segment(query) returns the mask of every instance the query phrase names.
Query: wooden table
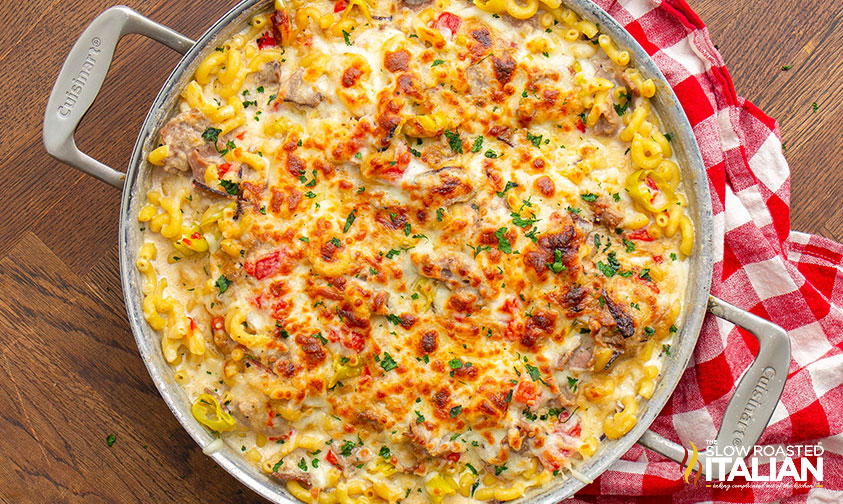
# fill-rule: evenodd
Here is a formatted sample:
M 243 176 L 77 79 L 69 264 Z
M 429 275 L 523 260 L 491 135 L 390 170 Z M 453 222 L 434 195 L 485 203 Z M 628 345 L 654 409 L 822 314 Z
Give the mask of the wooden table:
M 5 211 L 0 230 L 0 450 L 4 461 L 0 476 L 0 503 L 48 502 L 262 502 L 202 454 L 172 416 L 155 389 L 138 354 L 125 315 L 118 272 L 117 223 L 120 192 L 51 159 L 41 146 L 41 124 L 45 103 L 55 77 L 73 41 L 92 18 L 115 2 L 111 0 L 39 0 L 0 3 L 0 61 L 5 71 L 0 156 L 4 164 L 0 195 Z M 777 0 L 742 2 L 695 0 L 691 3 L 708 25 L 730 68 L 739 93 L 779 120 L 792 172 L 792 227 L 843 240 L 843 133 L 843 69 L 838 60 L 843 41 L 843 4 L 838 0 L 804 0 L 797 9 Z M 123 168 L 150 103 L 179 56 L 141 37 L 131 36 L 123 40 L 102 93 L 84 121 L 77 138 L 82 149 L 111 166 Z M 195 38 L 235 1 L 172 2 L 161 0 L 127 0 L 131 8 Z M 105 440 L 110 433 L 117 437 L 110 449 Z

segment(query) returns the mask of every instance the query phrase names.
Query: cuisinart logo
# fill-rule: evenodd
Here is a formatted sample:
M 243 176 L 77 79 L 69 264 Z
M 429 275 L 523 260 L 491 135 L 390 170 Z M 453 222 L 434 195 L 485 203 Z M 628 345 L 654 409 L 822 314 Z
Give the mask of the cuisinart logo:
M 66 99 L 58 108 L 59 115 L 63 117 L 68 117 L 71 113 L 97 61 L 97 55 L 102 51 L 98 48 L 101 44 L 101 39 L 95 36 L 91 41 L 86 58 L 82 64 L 76 76 L 71 81 L 72 85 L 65 93 Z

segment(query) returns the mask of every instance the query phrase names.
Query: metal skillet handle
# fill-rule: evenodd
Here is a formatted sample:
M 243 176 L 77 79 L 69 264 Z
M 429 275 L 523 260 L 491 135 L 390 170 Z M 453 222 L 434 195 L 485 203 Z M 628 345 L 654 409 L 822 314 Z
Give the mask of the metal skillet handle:
M 712 461 L 710 474 L 706 474 L 706 453 L 699 453 L 701 471 L 711 479 L 718 480 L 725 479 L 733 464 L 741 456 L 737 455 L 726 459 L 719 456 L 726 446 L 750 450 L 760 437 L 769 422 L 783 390 L 790 364 L 790 341 L 786 333 L 781 327 L 710 295 L 707 309 L 714 315 L 727 320 L 753 334 L 759 341 L 758 355 L 740 381 L 726 409 L 717 437 L 718 457 Z M 681 464 L 685 462 L 688 452 L 681 446 L 660 436 L 652 431 L 646 431 L 638 443 Z M 727 448 L 727 454 L 732 453 L 733 448 Z
M 75 144 L 74 134 L 81 120 L 99 93 L 111 63 L 118 41 L 126 34 L 135 33 L 143 35 L 159 42 L 182 54 L 188 51 L 194 42 L 180 34 L 145 17 L 125 6 L 116 6 L 108 9 L 91 22 L 73 46 L 57 78 L 46 108 L 43 129 L 44 146 L 49 154 L 61 161 L 117 188 L 122 188 L 125 175 L 80 151 Z

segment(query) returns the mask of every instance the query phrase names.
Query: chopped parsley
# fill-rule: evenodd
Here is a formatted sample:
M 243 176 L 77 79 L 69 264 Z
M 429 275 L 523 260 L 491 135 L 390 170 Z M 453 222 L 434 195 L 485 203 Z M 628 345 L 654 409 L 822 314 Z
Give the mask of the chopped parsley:
M 305 459 L 303 458 L 301 458 L 298 464 L 297 464 L 299 468 L 306 472 L 308 469 L 308 467 Z
M 219 183 L 225 190 L 228 194 L 233 195 L 238 195 L 239 193 L 240 187 L 238 183 L 226 179 L 222 179 Z
M 566 210 L 572 213 L 577 214 L 581 213 L 582 209 L 578 208 L 574 208 L 570 206 L 566 207 Z
M 403 323 L 402 319 L 398 316 L 394 314 L 390 313 L 385 316 L 388 321 L 395 325 L 402 325 Z
M 114 444 L 116 440 L 116 436 L 112 434 L 108 434 L 110 435 L 107 435 L 106 440 L 107 446 L 110 447 Z
M 387 459 L 391 457 L 391 452 L 390 448 L 386 446 L 382 446 L 379 452 L 379 456 Z
M 667 355 L 670 356 L 671 354 L 671 345 L 669 344 L 663 344 L 662 347 L 663 352 Z
M 436 211 L 436 218 L 438 222 L 442 222 L 444 215 L 444 209 L 442 208 L 438 208 Z
M 554 249 L 554 263 L 546 263 L 546 265 L 552 272 L 557 274 L 567 269 L 565 265 L 562 262 L 562 252 L 558 249 Z
M 215 143 L 218 141 L 219 134 L 223 132 L 220 128 L 208 127 L 202 134 L 202 138 L 207 141 L 211 141 Z
M 818 102 L 812 102 L 811 106 L 814 113 L 818 111 L 819 107 L 817 103 Z
M 476 247 L 468 244 L 466 245 L 474 251 L 473 257 L 476 258 L 481 252 L 486 251 L 490 251 L 491 247 L 488 245 L 479 245 Z
M 540 220 L 534 217 L 536 216 L 533 213 L 533 217 L 525 219 L 526 218 L 521 217 L 520 213 L 512 212 L 511 217 L 514 225 L 518 227 L 525 228 L 531 227 L 534 224 Z
M 384 371 L 388 372 L 398 367 L 398 365 L 392 357 L 388 352 L 384 352 L 383 357 L 381 360 L 380 364 Z
M 410 235 L 412 231 L 411 229 L 411 225 L 409 222 L 405 222 L 403 229 L 405 236 L 409 236 Z
M 334 237 L 332 237 L 332 239 L 328 241 L 336 247 L 334 248 L 341 248 L 342 244 L 338 238 Z
M 619 116 L 622 116 L 626 112 L 628 108 L 630 103 L 629 96 L 622 92 L 619 95 L 619 99 L 624 99 L 624 105 L 618 104 L 614 104 L 614 109 Z
M 630 253 L 634 251 L 636 247 L 634 243 L 633 242 L 629 240 L 624 238 L 623 240 L 623 244 L 624 244 L 626 248 L 626 252 Z
M 525 367 L 527 370 L 528 374 L 529 374 L 533 381 L 538 381 L 542 380 L 541 377 L 541 373 L 539 369 L 538 368 L 527 363 L 525 363 Z
M 346 45 L 349 46 L 353 45 L 352 44 L 349 37 L 349 33 L 344 30 L 342 30 L 342 34 Z
M 613 193 L 612 196 L 615 202 L 620 202 L 621 198 L 619 193 Z
M 595 202 L 598 196 L 592 193 L 584 193 L 580 195 L 582 200 L 583 200 L 587 202 Z
M 353 209 L 349 214 L 346 220 L 343 230 L 344 233 L 347 233 L 350 228 L 354 222 L 356 218 L 356 209 Z
M 447 129 L 444 132 L 444 134 L 448 140 L 449 146 L 453 152 L 459 154 L 463 154 L 462 141 L 460 137 L 459 132 L 452 132 Z
M 484 140 L 484 138 L 481 134 L 475 141 L 472 147 L 471 151 L 472 153 L 476 153 L 480 151 L 482 147 Z
M 259 210 L 261 214 L 266 215 L 266 206 L 261 206 Z
M 224 293 L 228 289 L 232 282 L 224 275 L 222 275 L 216 280 L 215 285 L 219 290 L 220 295 Z
M 455 418 L 460 415 L 462 411 L 462 407 L 463 406 L 460 405 L 453 407 L 450 410 L 450 416 L 451 418 Z
M 675 333 L 678 331 L 678 327 L 674 324 L 672 324 L 669 329 L 670 334 L 671 333 Z
M 489 148 L 484 154 L 486 158 L 494 159 L 498 157 L 498 154 L 492 150 L 490 149 Z
M 450 368 L 453 369 L 458 369 L 464 367 L 462 362 L 459 358 L 455 358 L 448 362 Z
M 608 254 L 608 264 L 604 264 L 602 261 L 598 261 L 597 268 L 607 277 L 611 277 L 615 275 L 618 271 L 620 269 L 620 265 L 616 257 L 616 253 L 613 251 Z
M 440 59 L 437 59 L 432 62 L 431 67 L 435 67 L 437 66 L 445 63 L 445 61 Z
M 652 279 L 650 276 L 650 270 L 648 269 L 642 269 L 639 274 L 639 278 L 644 279 L 642 280 L 652 281 Z
M 418 411 L 417 410 L 413 412 L 416 414 L 416 423 L 419 424 L 424 422 L 425 421 L 425 417 Z
M 676 261 L 677 259 L 677 254 L 673 252 L 671 252 L 670 255 L 670 257 L 672 261 Z
M 400 254 L 400 250 L 392 249 L 391 249 L 386 253 L 386 257 L 389 259 L 391 259 Z
M 477 475 L 478 473 L 476 469 L 469 463 L 466 463 L 465 466 L 468 469 L 474 474 Z
M 540 148 L 543 137 L 543 135 L 533 135 L 528 131 L 526 134 L 527 140 L 532 143 L 535 147 Z
M 513 253 L 512 252 L 511 244 L 506 237 L 507 229 L 506 227 L 500 227 L 494 234 L 498 240 L 498 249 L 507 254 Z
M 351 455 L 353 450 L 356 446 L 354 442 L 350 441 L 345 441 L 342 446 L 340 451 L 341 455 L 345 456 L 349 456 Z
M 510 389 L 505 399 L 505 403 L 510 403 L 512 399 L 514 389 Z
M 781 70 L 784 71 L 786 71 L 792 68 L 794 66 L 791 64 L 789 65 L 785 65 L 781 66 Z
M 568 385 L 570 389 L 572 392 L 576 392 L 578 379 L 570 376 L 568 376 L 567 379 Z
M 498 466 L 494 466 L 496 476 L 500 475 L 501 473 L 507 469 L 507 467 L 505 463 L 504 465 Z
M 503 198 L 507 191 L 511 189 L 520 186 L 516 183 L 511 181 L 507 181 L 503 190 L 504 191 L 498 191 L 496 192 L 497 196 Z
M 310 199 L 315 198 L 317 195 L 311 191 L 308 191 L 308 192 L 304 194 L 304 196 Z
M 328 342 L 326 338 L 322 335 L 321 331 L 317 333 L 312 335 L 312 337 L 320 341 L 323 346 L 326 346 Z
M 649 336 L 655 334 L 656 330 L 651 327 L 647 326 L 644 327 L 644 332 Z
M 409 151 L 410 153 L 416 157 L 421 157 L 421 153 L 417 150 L 411 147 L 410 146 Z

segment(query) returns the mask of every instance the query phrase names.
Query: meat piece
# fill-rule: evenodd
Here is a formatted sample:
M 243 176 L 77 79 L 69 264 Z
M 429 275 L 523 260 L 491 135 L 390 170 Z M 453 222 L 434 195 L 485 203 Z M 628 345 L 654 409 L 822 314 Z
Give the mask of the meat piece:
M 515 61 L 508 52 L 502 53 L 500 58 L 494 55 L 491 57 L 496 78 L 501 84 L 506 84 L 512 80 L 517 65 Z
M 512 140 L 512 136 L 515 130 L 506 126 L 498 125 L 496 124 L 489 129 L 489 134 L 494 137 L 510 146 L 510 147 L 514 147 L 514 144 Z
M 539 236 L 536 246 L 529 246 L 523 255 L 525 265 L 533 270 L 540 276 L 549 269 L 547 265 L 556 262 L 556 252 L 559 251 L 561 262 L 569 272 L 575 269 L 579 260 L 577 253 L 582 240 L 582 235 L 573 224 L 567 224 L 562 232 L 548 232 Z
M 300 106 L 313 108 L 317 106 L 324 98 L 320 92 L 313 89 L 311 85 L 304 83 L 303 76 L 305 72 L 303 68 L 298 68 L 287 80 L 283 85 L 284 90 L 284 101 L 296 104 Z
M 472 287 L 478 290 L 481 296 L 486 299 L 492 296 L 493 292 L 486 283 L 484 278 L 474 263 L 465 260 L 466 256 L 462 254 L 450 253 L 444 253 L 439 255 L 427 254 L 411 254 L 411 259 L 419 274 L 428 278 L 432 278 L 440 281 L 453 291 L 458 291 L 467 287 Z
M 471 65 L 466 70 L 466 79 L 469 85 L 471 94 L 476 95 L 482 95 L 486 89 L 489 89 L 491 85 L 491 75 L 480 65 Z
M 189 168 L 188 161 L 188 155 L 195 149 L 206 143 L 202 136 L 203 132 L 207 129 L 209 122 L 205 116 L 197 109 L 192 109 L 176 116 L 169 120 L 160 133 L 162 143 L 168 146 L 169 154 L 163 161 L 163 168 L 167 171 L 172 173 L 178 171 L 184 172 Z
M 315 337 L 298 334 L 295 339 L 304 354 L 304 358 L 307 364 L 312 367 L 320 365 L 326 359 L 326 353 L 320 341 Z
M 307 485 L 311 487 L 313 483 L 312 481 L 311 476 L 292 465 L 288 466 L 286 461 L 283 465 L 271 473 L 272 476 L 283 481 L 293 480 Z
M 268 403 L 255 400 L 239 400 L 229 404 L 230 412 L 241 424 L 248 426 L 257 432 L 261 432 L 265 434 L 269 437 L 278 437 L 286 435 L 289 431 L 289 426 L 283 418 L 274 415 L 270 416 L 268 410 Z
M 416 421 L 412 421 L 404 435 L 406 437 L 410 440 L 417 446 L 425 450 L 426 450 L 430 442 L 431 436 L 430 432 L 426 428 Z
M 211 166 L 219 166 L 224 164 L 225 162 L 212 144 L 208 144 L 190 152 L 187 158 L 188 164 L 190 167 L 194 178 L 193 183 L 195 186 L 217 196 L 232 199 L 237 197 L 228 193 L 216 188 L 211 188 L 204 183 L 206 169 Z M 240 171 L 242 167 L 238 163 L 237 166 L 232 166 L 228 171 L 233 170 L 241 175 Z
M 624 338 L 630 338 L 634 333 L 634 323 L 632 317 L 625 312 L 621 304 L 614 302 L 604 288 L 602 294 L 610 313 L 614 319 L 617 325 L 617 329 Z
M 594 202 L 590 203 L 591 208 L 594 215 L 594 224 L 602 225 L 611 230 L 617 229 L 624 217 L 616 212 L 616 206 L 609 202 L 607 198 L 603 196 L 599 196 Z
M 575 318 L 585 309 L 585 302 L 588 291 L 581 286 L 577 285 L 566 285 L 563 290 L 555 291 L 548 295 L 551 300 L 567 310 L 565 314 L 567 318 Z
M 226 162 L 222 158 L 212 144 L 208 144 L 191 151 L 187 158 L 187 162 L 190 167 L 195 180 L 200 181 L 205 180 L 205 173 L 208 167 L 214 165 L 218 166 Z
M 560 370 L 570 369 L 579 370 L 588 370 L 594 365 L 593 339 L 586 337 L 577 348 L 560 356 L 557 362 L 556 368 Z
M 471 31 L 471 37 L 479 43 L 482 47 L 487 48 L 492 46 L 492 42 L 491 36 L 489 30 L 485 27 L 480 27 Z
M 621 79 L 623 80 L 627 87 L 631 92 L 631 96 L 639 96 L 641 91 L 637 84 L 636 80 L 632 79 L 630 74 L 628 75 L 625 71 L 621 75 Z
M 471 199 L 476 191 L 468 171 L 461 167 L 455 166 L 447 166 L 436 170 L 425 172 L 415 177 L 411 183 L 405 189 L 429 207 L 449 206 L 456 203 L 465 202 Z
M 593 129 L 593 130 L 597 135 L 610 136 L 615 133 L 619 125 L 619 120 L 620 118 L 614 109 L 614 107 L 610 107 L 600 111 L 602 112 L 598 120 Z
M 258 86 L 270 87 L 274 87 L 280 84 L 282 75 L 281 64 L 277 61 L 270 61 L 265 63 L 255 75 L 255 81 Z
M 534 347 L 539 340 L 543 339 L 552 334 L 555 328 L 556 318 L 556 313 L 552 311 L 539 309 L 528 319 L 525 326 L 525 330 L 520 337 L 520 342 L 527 347 Z

